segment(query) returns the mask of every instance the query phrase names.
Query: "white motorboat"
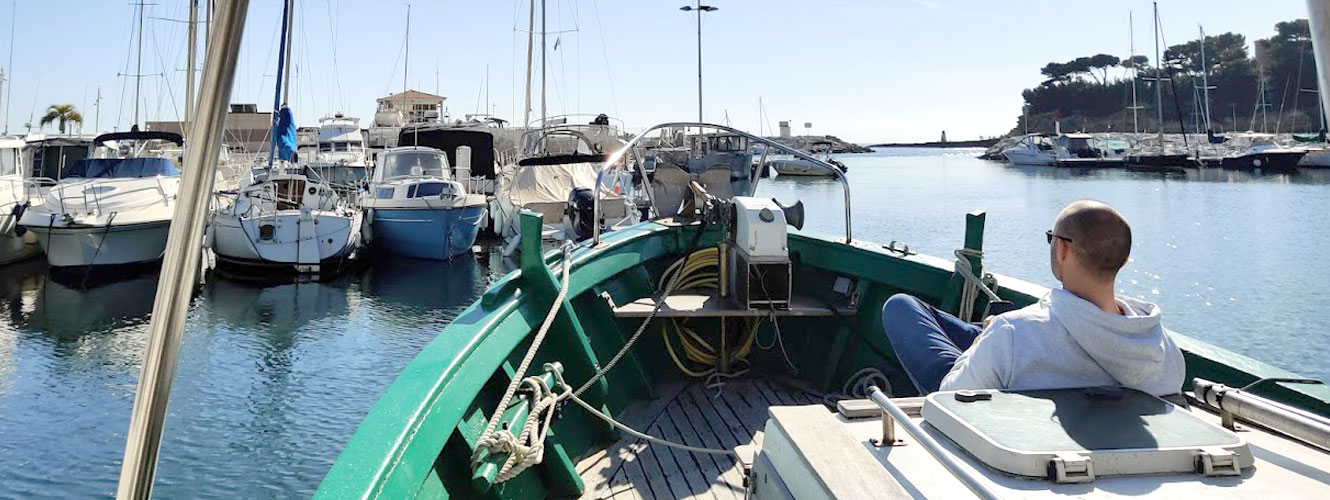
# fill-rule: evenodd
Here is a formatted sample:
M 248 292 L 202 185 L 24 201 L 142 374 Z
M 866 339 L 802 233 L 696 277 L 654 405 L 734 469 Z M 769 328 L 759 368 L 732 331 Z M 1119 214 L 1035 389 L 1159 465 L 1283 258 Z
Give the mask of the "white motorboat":
M 767 164 L 781 176 L 800 176 L 835 177 L 835 173 L 813 162 L 790 156 L 786 157 L 768 160 Z M 812 144 L 810 149 L 813 156 L 819 160 L 829 163 L 839 168 L 842 173 L 847 172 L 847 167 L 842 163 L 832 157 L 831 150 L 834 144 L 828 141 L 817 141 Z
M 1060 157 L 1056 146 L 1047 134 L 1029 134 L 1024 136 L 1013 146 L 1003 151 L 1003 155 L 1011 164 L 1016 165 L 1050 166 L 1055 164 Z
M 485 195 L 471 193 L 455 178 L 470 178 L 470 165 L 459 165 L 456 173 L 450 171 L 448 157 L 438 149 L 416 146 L 392 148 L 382 153 L 369 190 L 370 195 L 363 200 L 367 223 L 366 239 L 376 246 L 398 255 L 415 258 L 445 260 L 471 251 L 485 215 L 487 200 Z
M 22 139 L 8 138 L 0 138 L 0 265 L 32 258 L 41 252 L 34 234 L 19 227 L 18 220 L 30 204 L 21 153 L 25 143 Z
M 243 179 L 235 198 L 214 213 L 205 240 L 217 256 L 219 264 L 239 268 L 276 270 L 281 272 L 318 273 L 326 270 L 321 266 L 354 257 L 360 245 L 361 214 L 359 209 L 346 201 L 328 184 L 301 167 L 279 160 L 272 168 L 256 167 Z
M 22 215 L 18 224 L 33 233 L 46 254 L 50 265 L 57 267 L 73 267 L 133 264 L 159 260 L 162 256 L 179 186 L 179 168 L 168 158 L 158 155 L 162 143 L 181 144 L 184 140 L 177 134 L 162 132 L 141 132 L 135 127 L 129 132 L 104 134 L 93 140 L 92 149 L 107 146 L 111 151 L 67 165 L 60 173 L 60 180 L 42 195 L 41 203 L 30 207 Z
M 359 126 L 359 119 L 345 116 L 340 112 L 320 119 L 316 150 L 302 151 L 300 159 L 325 181 L 335 186 L 357 186 L 367 179 L 371 165 L 367 153 L 365 137 Z

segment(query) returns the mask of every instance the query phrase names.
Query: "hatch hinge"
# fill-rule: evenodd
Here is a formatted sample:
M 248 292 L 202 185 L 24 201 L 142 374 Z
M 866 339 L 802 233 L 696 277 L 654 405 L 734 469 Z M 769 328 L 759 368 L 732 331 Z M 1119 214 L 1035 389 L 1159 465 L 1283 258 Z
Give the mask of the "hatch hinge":
M 1084 483 L 1093 482 L 1095 478 L 1092 461 L 1088 457 L 1073 453 L 1057 453 L 1048 466 L 1050 479 L 1057 483 Z
M 1206 447 L 1200 450 L 1197 457 L 1197 472 L 1207 476 L 1235 476 L 1241 474 L 1237 453 L 1220 448 Z

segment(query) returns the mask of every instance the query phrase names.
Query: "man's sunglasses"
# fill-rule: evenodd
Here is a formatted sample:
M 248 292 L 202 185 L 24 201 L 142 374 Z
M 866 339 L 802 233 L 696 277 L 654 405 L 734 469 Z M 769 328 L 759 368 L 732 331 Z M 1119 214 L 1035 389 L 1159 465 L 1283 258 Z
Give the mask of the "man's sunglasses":
M 1070 238 L 1055 234 L 1052 230 L 1046 230 L 1046 237 L 1047 243 L 1051 245 L 1054 238 L 1062 239 L 1063 240 L 1070 244 L 1074 241 Z

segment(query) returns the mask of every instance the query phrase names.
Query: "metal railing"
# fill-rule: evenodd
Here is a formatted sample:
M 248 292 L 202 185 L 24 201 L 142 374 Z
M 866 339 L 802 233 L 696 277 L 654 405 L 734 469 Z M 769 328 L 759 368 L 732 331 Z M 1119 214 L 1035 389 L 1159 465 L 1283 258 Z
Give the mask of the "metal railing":
M 1247 391 L 1196 377 L 1193 382 L 1195 399 L 1219 410 L 1223 427 L 1236 431 L 1236 419 L 1240 418 L 1275 430 L 1307 443 L 1330 450 L 1330 419 L 1270 400 Z M 1320 384 L 1320 381 L 1305 379 L 1272 379 L 1271 382 L 1280 382 L 1306 384 Z M 1264 381 L 1259 380 L 1248 387 Z
M 959 461 L 955 456 L 947 452 L 933 437 L 929 435 L 883 392 L 875 386 L 869 389 L 869 396 L 883 411 L 884 441 L 881 446 L 891 446 L 890 440 L 894 440 L 894 427 L 897 423 L 921 446 L 926 450 L 958 480 L 974 493 L 977 497 L 987 500 L 998 500 L 1002 498 L 987 485 L 985 481 Z
M 769 148 L 773 148 L 831 171 L 842 185 L 845 209 L 845 241 L 848 245 L 852 240 L 852 224 L 850 187 L 844 173 L 838 168 L 807 153 L 766 138 L 761 137 L 727 126 L 697 122 L 670 122 L 653 125 L 634 137 L 605 161 L 598 173 L 593 193 L 597 194 L 593 200 L 593 220 L 598 222 L 593 227 L 592 246 L 598 245 L 601 231 L 599 223 L 601 212 L 599 193 L 607 172 L 618 168 L 617 164 L 624 163 L 624 155 L 630 151 L 634 152 L 634 163 L 641 171 L 644 158 L 637 154 L 635 147 L 653 131 L 674 128 L 693 128 L 704 129 L 709 128 L 744 137 L 764 145 L 763 162 L 765 162 L 766 152 Z M 654 198 L 648 185 L 646 189 L 654 211 Z M 647 175 L 642 171 L 642 179 L 646 183 Z M 756 181 L 752 186 L 756 190 Z M 758 165 L 759 172 L 763 165 Z

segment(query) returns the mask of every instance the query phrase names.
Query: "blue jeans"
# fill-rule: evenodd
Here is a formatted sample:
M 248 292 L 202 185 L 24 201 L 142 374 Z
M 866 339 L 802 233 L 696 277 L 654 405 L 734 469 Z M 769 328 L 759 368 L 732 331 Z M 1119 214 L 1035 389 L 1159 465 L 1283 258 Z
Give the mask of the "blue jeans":
M 943 378 L 950 370 L 964 350 L 968 348 L 982 331 L 980 326 L 964 321 L 935 308 L 916 297 L 904 294 L 895 294 L 884 303 L 882 314 L 882 322 L 887 338 L 903 368 L 921 395 L 937 391 Z

